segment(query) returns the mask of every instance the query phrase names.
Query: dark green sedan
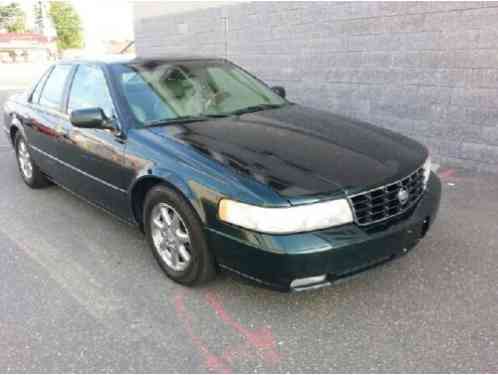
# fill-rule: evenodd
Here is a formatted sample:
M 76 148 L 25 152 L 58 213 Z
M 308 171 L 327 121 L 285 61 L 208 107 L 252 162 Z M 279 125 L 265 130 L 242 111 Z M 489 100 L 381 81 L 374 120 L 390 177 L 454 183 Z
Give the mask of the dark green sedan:
M 158 262 L 167 275 L 176 282 L 191 286 L 206 283 L 221 269 L 226 269 L 260 284 L 283 291 L 317 288 L 390 260 L 411 250 L 427 232 L 434 220 L 439 206 L 441 187 L 437 176 L 433 174 L 427 149 L 418 142 L 376 126 L 299 105 L 286 100 L 284 88 L 268 86 L 243 69 L 224 59 L 198 58 L 154 58 L 142 59 L 121 57 L 102 60 L 61 62 L 51 67 L 31 89 L 8 100 L 4 109 L 5 131 L 15 149 L 21 175 L 28 187 L 39 188 L 53 182 L 121 219 L 139 226 L 143 231 Z

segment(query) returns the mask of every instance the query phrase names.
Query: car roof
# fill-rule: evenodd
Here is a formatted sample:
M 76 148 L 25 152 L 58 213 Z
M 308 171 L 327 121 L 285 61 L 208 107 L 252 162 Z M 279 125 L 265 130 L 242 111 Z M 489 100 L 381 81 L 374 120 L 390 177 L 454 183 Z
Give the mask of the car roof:
M 104 64 L 123 64 L 138 63 L 136 64 L 155 62 L 169 62 L 202 61 L 225 61 L 227 60 L 219 57 L 195 56 L 168 56 L 146 57 L 137 57 L 134 55 L 103 55 L 105 56 L 91 57 L 81 57 L 61 60 L 59 63 L 68 64 L 79 64 L 83 63 Z

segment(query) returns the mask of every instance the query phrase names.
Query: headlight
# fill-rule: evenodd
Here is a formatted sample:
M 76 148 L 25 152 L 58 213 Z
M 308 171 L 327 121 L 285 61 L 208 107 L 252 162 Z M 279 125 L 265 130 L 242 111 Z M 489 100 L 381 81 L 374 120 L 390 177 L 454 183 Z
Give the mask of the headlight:
M 430 155 L 426 160 L 423 165 L 424 175 L 424 187 L 426 187 L 430 176 L 431 168 L 431 162 Z
M 349 204 L 346 199 L 341 199 L 299 206 L 278 208 L 268 208 L 241 203 L 227 199 L 222 199 L 219 205 L 219 218 L 223 221 L 252 230 L 265 233 L 280 234 L 293 233 L 317 230 L 349 223 L 353 222 L 352 212 Z

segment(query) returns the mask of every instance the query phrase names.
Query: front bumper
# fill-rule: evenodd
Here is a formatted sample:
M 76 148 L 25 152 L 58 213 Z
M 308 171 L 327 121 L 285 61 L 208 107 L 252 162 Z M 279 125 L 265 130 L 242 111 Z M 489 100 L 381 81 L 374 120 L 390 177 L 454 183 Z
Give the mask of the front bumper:
M 266 235 L 228 226 L 207 229 L 209 246 L 214 252 L 220 266 L 267 286 L 282 291 L 309 289 L 328 285 L 339 279 L 346 277 L 392 259 L 405 253 L 416 245 L 425 234 L 436 217 L 439 206 L 441 193 L 441 185 L 437 176 L 432 172 L 427 189 L 420 201 L 409 211 L 393 219 L 367 227 L 360 227 L 354 224 L 308 233 L 285 235 Z M 295 288 L 290 286 L 293 280 L 311 277 L 326 274 L 325 280 Z

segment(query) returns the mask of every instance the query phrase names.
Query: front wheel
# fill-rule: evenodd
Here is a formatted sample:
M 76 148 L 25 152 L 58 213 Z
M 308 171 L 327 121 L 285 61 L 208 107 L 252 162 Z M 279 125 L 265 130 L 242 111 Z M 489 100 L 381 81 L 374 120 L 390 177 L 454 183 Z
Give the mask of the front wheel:
M 18 132 L 15 138 L 16 151 L 16 155 L 20 173 L 25 183 L 30 187 L 35 189 L 44 187 L 48 185 L 48 181 L 45 177 L 41 172 L 32 159 L 27 142 L 23 136 Z
M 214 259 L 208 248 L 205 238 L 202 224 L 196 213 L 187 201 L 172 189 L 162 185 L 157 185 L 147 195 L 144 206 L 144 223 L 146 237 L 156 259 L 168 277 L 181 284 L 191 286 L 203 284 L 214 278 L 215 274 Z

